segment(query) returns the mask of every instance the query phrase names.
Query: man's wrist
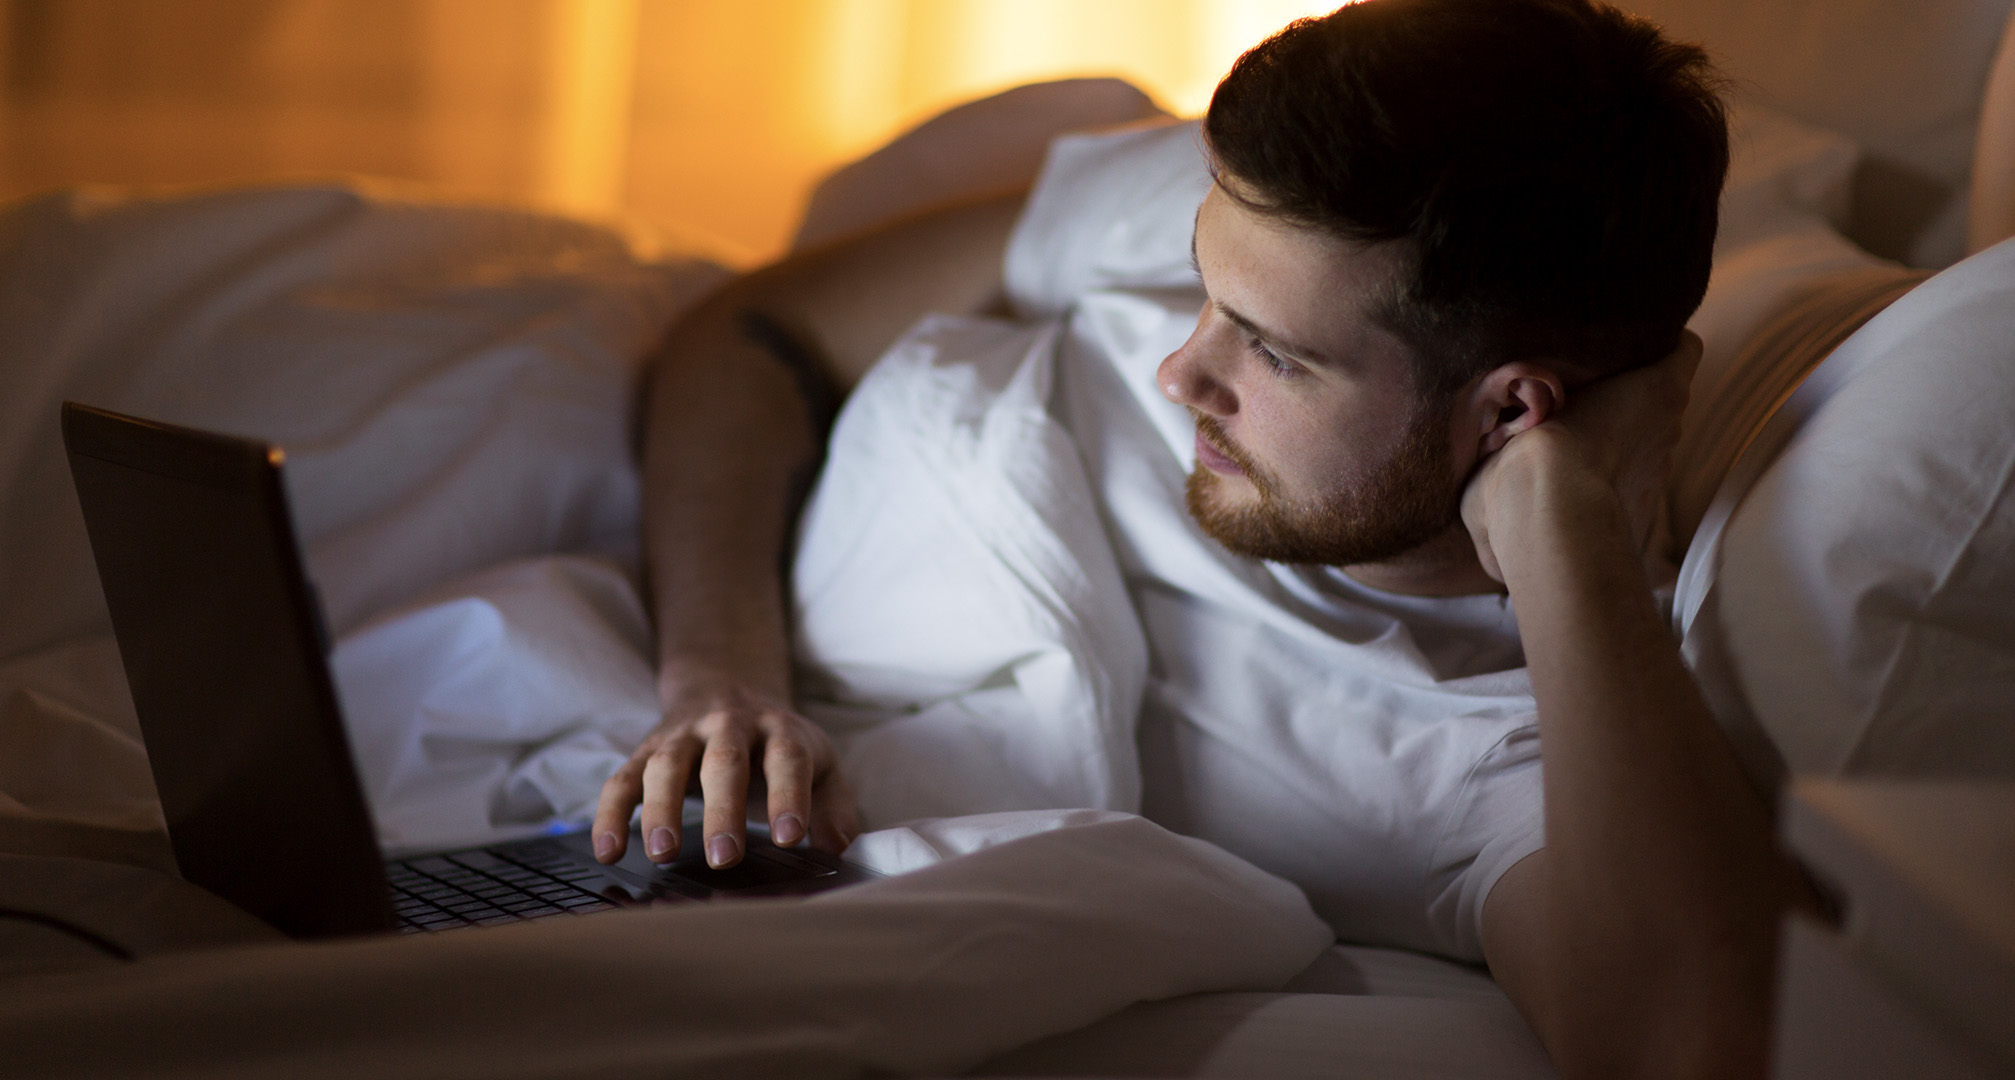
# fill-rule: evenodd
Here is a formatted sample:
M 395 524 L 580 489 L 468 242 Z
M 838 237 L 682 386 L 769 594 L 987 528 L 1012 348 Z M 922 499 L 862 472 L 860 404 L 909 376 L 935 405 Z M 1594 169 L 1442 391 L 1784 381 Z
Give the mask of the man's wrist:
M 657 676 L 657 688 L 660 702 L 668 709 L 697 697 L 705 698 L 754 692 L 774 699 L 781 704 L 789 704 L 789 664 L 787 658 L 757 660 L 746 657 L 695 652 L 682 652 L 661 656 Z

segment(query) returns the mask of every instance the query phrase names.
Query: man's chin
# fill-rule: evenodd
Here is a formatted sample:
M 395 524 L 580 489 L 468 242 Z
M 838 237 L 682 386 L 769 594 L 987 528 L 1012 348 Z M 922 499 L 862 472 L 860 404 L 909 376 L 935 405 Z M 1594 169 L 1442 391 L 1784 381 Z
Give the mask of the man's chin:
M 1277 561 L 1287 552 L 1278 535 L 1278 524 L 1267 510 L 1267 498 L 1248 477 L 1240 476 L 1223 476 L 1199 464 L 1186 483 L 1186 507 L 1191 517 L 1205 534 L 1234 554 L 1253 559 Z
M 1251 559 L 1292 564 L 1344 566 L 1383 562 L 1411 555 L 1460 519 L 1447 514 L 1428 514 L 1367 520 L 1347 514 L 1340 508 L 1300 517 L 1287 514 L 1246 478 L 1221 476 L 1201 467 L 1189 477 L 1185 492 L 1188 511 L 1204 533 L 1235 555 Z M 1396 509 L 1403 499 L 1396 496 L 1390 500 Z
M 1264 517 L 1266 498 L 1249 479 L 1242 477 L 1225 477 L 1200 466 L 1190 477 L 1186 486 L 1186 506 L 1189 513 L 1206 534 L 1236 551 L 1242 546 L 1239 538 L 1252 530 L 1253 524 Z

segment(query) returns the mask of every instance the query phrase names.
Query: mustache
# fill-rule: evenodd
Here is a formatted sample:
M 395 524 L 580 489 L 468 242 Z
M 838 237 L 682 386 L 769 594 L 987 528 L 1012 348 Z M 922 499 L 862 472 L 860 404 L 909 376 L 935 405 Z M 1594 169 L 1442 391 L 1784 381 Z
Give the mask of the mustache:
M 1214 418 L 1192 407 L 1186 407 L 1190 413 L 1196 428 L 1212 447 L 1239 466 L 1250 476 L 1255 473 L 1254 464 L 1249 455 L 1226 435 L 1220 423 Z
M 1221 424 L 1213 417 L 1202 413 L 1193 407 L 1187 407 L 1200 434 L 1215 449 L 1236 464 L 1242 471 L 1246 480 L 1254 485 L 1262 499 L 1270 501 L 1278 498 L 1279 489 L 1274 476 L 1268 471 L 1260 467 L 1249 454 L 1226 435 Z

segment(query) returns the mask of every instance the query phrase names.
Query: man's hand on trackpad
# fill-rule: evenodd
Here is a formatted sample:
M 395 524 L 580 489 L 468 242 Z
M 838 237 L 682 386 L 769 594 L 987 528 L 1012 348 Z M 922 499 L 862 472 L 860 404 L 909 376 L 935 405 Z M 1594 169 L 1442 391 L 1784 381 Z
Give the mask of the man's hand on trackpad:
M 668 864 L 680 853 L 682 806 L 689 787 L 696 779 L 705 803 L 702 832 L 706 861 L 716 868 L 736 865 L 746 850 L 745 826 L 751 762 L 760 759 L 772 839 L 780 846 L 792 846 L 809 836 L 812 846 L 839 855 L 860 829 L 852 793 L 837 770 L 835 750 L 825 732 L 772 696 L 750 689 L 743 681 L 717 672 L 688 672 L 676 679 L 661 723 L 604 785 L 591 835 L 598 860 L 608 865 L 625 853 L 632 811 L 642 805 L 641 829 L 649 859 Z

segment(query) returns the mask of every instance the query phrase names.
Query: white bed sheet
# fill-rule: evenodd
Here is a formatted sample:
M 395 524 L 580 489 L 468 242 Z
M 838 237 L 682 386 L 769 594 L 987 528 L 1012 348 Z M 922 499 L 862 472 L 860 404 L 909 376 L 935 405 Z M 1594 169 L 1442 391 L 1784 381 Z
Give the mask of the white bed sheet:
M 1329 935 L 1295 888 L 1213 848 L 1124 815 L 1067 813 L 919 824 L 883 851 L 931 866 L 810 899 L 673 905 L 411 938 L 379 937 L 317 944 L 252 945 L 158 957 L 133 964 L 15 978 L 0 995 L 0 1045 L 6 1048 L 5 1071 L 41 1077 L 353 1077 L 843 1076 L 954 1073 L 1037 1037 L 1077 1028 L 1135 1002 L 1209 991 L 1277 988 L 1327 945 Z
M 592 552 L 618 570 L 634 562 L 638 493 L 631 452 L 633 388 L 641 362 L 675 313 L 726 274 L 711 263 L 645 260 L 609 228 L 513 210 L 420 203 L 342 187 L 217 191 L 164 198 L 75 190 L 0 208 L 0 444 L 0 752 L 0 812 L 131 829 L 157 827 L 159 819 L 58 429 L 59 403 L 68 400 L 282 443 L 294 520 L 333 631 L 340 635 L 446 581 L 518 558 Z M 619 736 L 630 731 L 619 714 L 605 718 Z

